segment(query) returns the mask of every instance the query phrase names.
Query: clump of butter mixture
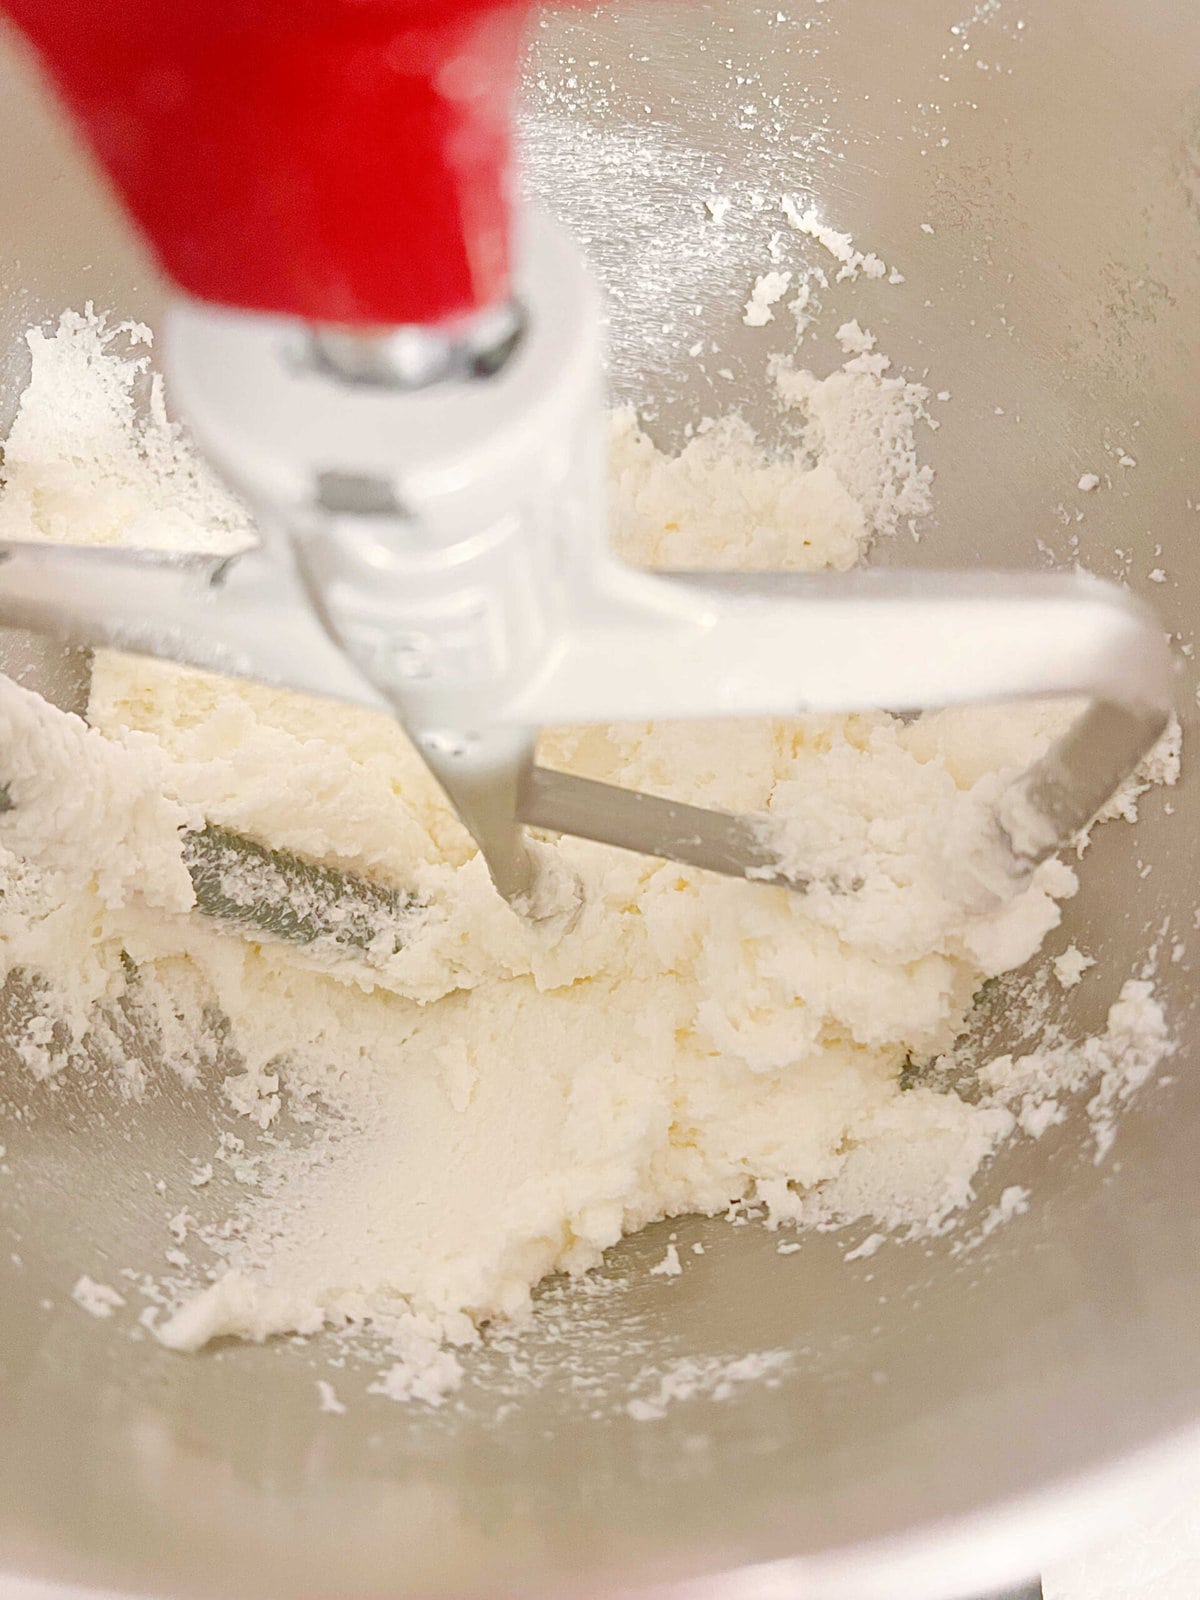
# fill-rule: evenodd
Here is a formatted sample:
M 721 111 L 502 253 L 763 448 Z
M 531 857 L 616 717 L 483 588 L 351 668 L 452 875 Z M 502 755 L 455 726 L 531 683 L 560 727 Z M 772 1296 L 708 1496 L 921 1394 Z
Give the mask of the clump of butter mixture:
M 1029 764 L 1063 725 L 1062 706 L 945 713 L 903 722 L 880 712 L 820 719 L 560 730 L 546 738 L 549 762 L 692 801 L 786 818 L 829 877 L 804 895 L 731 881 L 568 839 L 552 846 L 584 885 L 581 915 L 564 932 L 523 923 L 495 894 L 469 839 L 396 725 L 377 714 L 111 653 L 96 656 L 85 728 L 6 681 L 0 684 L 0 741 L 10 765 L 0 928 L 5 973 L 39 973 L 43 999 L 19 1046 L 27 1068 L 43 1078 L 81 1060 L 108 1010 L 132 997 L 160 1031 L 166 1063 L 191 1081 L 213 1075 L 247 1137 L 226 1130 L 215 1153 L 245 1181 L 244 1202 L 217 1227 L 173 1218 L 175 1275 L 145 1319 L 165 1343 L 189 1351 L 228 1333 L 252 1338 L 355 1324 L 373 1327 L 395 1356 L 381 1392 L 435 1401 L 462 1376 L 453 1351 L 492 1319 L 518 1317 L 547 1273 L 584 1273 L 615 1241 L 657 1219 L 753 1203 L 773 1227 L 874 1218 L 881 1228 L 936 1234 L 972 1197 L 976 1169 L 1018 1127 L 1057 1120 L 1051 1093 L 1094 1085 L 1108 1115 L 1170 1048 L 1149 984 L 1128 983 L 1091 1055 L 995 1063 L 975 1100 L 914 1080 L 913 1069 L 952 1048 L 981 985 L 1037 952 L 1077 883 L 1071 866 L 1052 859 L 1010 900 L 979 899 L 957 889 L 944 850 L 1000 776 Z M 767 456 L 736 418 L 700 429 L 678 456 L 663 455 L 628 413 L 615 418 L 612 449 L 613 535 L 626 558 L 644 564 L 850 568 L 874 536 L 927 510 L 929 485 L 915 448 L 926 394 L 897 376 L 855 325 L 842 342 L 850 358 L 824 380 L 790 370 L 780 387 L 798 425 L 795 453 Z M 209 476 L 164 410 L 141 328 L 108 326 L 88 313 L 29 336 L 33 374 L 8 443 L 0 522 L 3 537 L 236 550 L 253 536 L 244 513 Z M 377 970 L 316 970 L 301 950 L 232 936 L 192 912 L 177 830 L 207 821 L 420 893 L 433 909 L 402 951 Z M 155 1087 L 113 1047 L 107 1054 L 134 1099 Z M 77 778 L 56 781 L 51 746 Z

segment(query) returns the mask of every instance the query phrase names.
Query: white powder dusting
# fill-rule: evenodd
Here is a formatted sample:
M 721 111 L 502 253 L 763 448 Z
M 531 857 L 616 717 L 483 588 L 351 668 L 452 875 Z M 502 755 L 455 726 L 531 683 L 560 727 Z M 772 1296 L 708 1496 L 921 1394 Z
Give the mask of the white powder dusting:
M 989 1238 L 1002 1226 L 1028 1211 L 1031 1193 L 1025 1186 L 1011 1185 L 1003 1190 L 997 1202 L 986 1211 L 981 1222 L 969 1233 L 955 1240 L 951 1250 L 954 1255 L 961 1256 L 975 1249 Z
M 784 196 L 781 200 L 781 206 L 790 226 L 799 232 L 817 241 L 838 263 L 837 281 L 853 280 L 861 275 L 871 279 L 881 279 L 889 276 L 889 267 L 875 252 L 864 253 L 857 250 L 850 234 L 839 232 L 821 221 L 815 208 L 809 207 L 802 211 L 792 197 Z M 891 282 L 903 281 L 902 276 L 892 273 Z
M 4 444 L 4 492 L 0 511 L 4 538 L 214 552 L 238 551 L 254 541 L 253 530 L 244 508 L 229 494 L 167 416 L 161 376 L 150 367 L 151 331 L 142 324 L 98 320 L 90 305 L 82 312 L 66 311 L 54 332 L 33 328 L 27 335 L 33 373 L 29 402 L 21 405 Z
M 1059 984 L 1065 989 L 1073 988 L 1081 981 L 1084 972 L 1095 965 L 1095 958 L 1083 953 L 1074 943 L 1052 960 L 1051 965 Z
M 738 1388 L 748 1383 L 760 1383 L 769 1388 L 778 1387 L 782 1376 L 795 1361 L 790 1351 L 769 1350 L 749 1353 L 731 1358 L 680 1358 L 664 1366 L 648 1369 L 635 1380 L 633 1388 L 641 1391 L 628 1401 L 625 1410 L 635 1420 L 647 1422 L 661 1420 L 672 1405 L 701 1398 L 716 1402 L 728 1401 Z
M 115 1310 L 126 1305 L 124 1297 L 108 1284 L 96 1281 L 86 1275 L 80 1275 L 71 1292 L 74 1302 L 90 1315 L 99 1319 L 111 1318 Z
M 664 1276 L 673 1277 L 681 1275 L 683 1270 L 676 1244 L 670 1243 L 663 1259 L 649 1270 L 651 1276 Z
M 463 1366 L 453 1351 L 441 1346 L 442 1332 L 427 1340 L 402 1335 L 399 1339 L 389 1331 L 388 1345 L 402 1353 L 399 1359 L 392 1363 L 368 1389 L 368 1393 L 381 1395 L 395 1402 L 420 1401 L 434 1408 L 443 1404 L 447 1396 L 459 1388 L 463 1379 Z
M 1042 1100 L 1030 1096 L 1023 1099 L 1017 1118 L 1018 1126 L 1029 1138 L 1038 1139 L 1050 1128 L 1066 1120 L 1067 1113 L 1065 1107 L 1056 1099 L 1052 1097 Z
M 1179 780 L 1182 762 L 1182 729 L 1177 717 L 1173 716 L 1161 738 L 1140 764 L 1136 770 L 1097 815 L 1097 823 L 1119 818 L 1129 822 L 1137 821 L 1139 800 L 1153 787 L 1173 787 Z M 1087 843 L 1086 836 L 1079 845 L 1081 854 Z
M 976 1102 L 906 1077 L 954 1046 L 982 980 L 1024 963 L 1055 925 L 1076 878 L 1053 860 L 1012 900 L 977 907 L 946 882 L 944 845 L 1004 776 L 1039 755 L 1063 724 L 1062 706 L 938 713 L 909 723 L 875 712 L 841 718 L 556 730 L 544 740 L 551 763 L 711 805 L 774 811 L 805 836 L 830 878 L 862 879 L 862 892 L 788 894 L 566 840 L 553 847 L 587 889 L 578 923 L 553 937 L 521 921 L 494 893 L 466 835 L 395 724 L 375 714 L 110 654 L 96 659 L 87 729 L 0 683 L 0 711 L 13 806 L 0 820 L 2 969 L 47 972 L 55 1024 L 31 1028 L 22 1055 L 35 1076 L 60 1071 L 102 1009 L 131 991 L 157 1022 L 168 1064 L 192 1078 L 206 1015 L 230 1019 L 227 1107 L 273 1135 L 253 1151 L 228 1131 L 214 1157 L 245 1197 L 216 1225 L 177 1210 L 164 1228 L 208 1264 L 170 1282 L 139 1281 L 139 1292 L 167 1304 L 153 1331 L 171 1348 L 195 1351 L 212 1338 L 368 1328 L 388 1354 L 371 1393 L 438 1406 L 461 1389 L 480 1324 L 526 1315 L 532 1288 L 550 1272 L 585 1273 L 617 1240 L 655 1220 L 695 1212 L 821 1228 L 867 1218 L 877 1226 L 857 1255 L 891 1232 L 943 1232 L 973 1196 L 976 1171 L 1018 1127 L 1030 1134 L 1069 1095 L 1089 1094 L 1098 1155 L 1110 1145 L 1117 1111 L 1171 1049 L 1164 1018 L 1147 983 L 1127 985 L 1101 1037 L 991 1064 Z M 615 420 L 612 454 L 614 543 L 640 565 L 848 569 L 870 544 L 928 510 L 930 476 L 916 453 L 926 391 L 891 371 L 872 335 L 850 322 L 839 331 L 847 363 L 822 379 L 781 362 L 774 380 L 800 426 L 797 451 L 770 457 L 737 418 L 703 425 L 677 457 L 660 452 L 628 411 Z M 0 535 L 116 542 L 236 549 L 248 535 L 243 513 L 206 478 L 156 400 L 142 419 L 133 403 L 144 338 L 77 316 L 32 341 L 33 376 L 10 447 Z M 437 910 L 386 968 L 367 976 L 316 972 L 295 949 L 230 938 L 191 914 L 177 831 L 204 818 L 423 893 Z M 746 1381 L 778 1381 L 788 1358 L 771 1352 L 648 1370 L 629 1412 L 652 1420 L 679 1398 L 727 1399 Z M 852 276 L 882 276 L 884 265 L 827 230 L 813 233 Z M 112 1312 L 123 1298 L 84 1277 L 83 1298 Z M 70 795 L 63 765 L 84 764 L 89 806 Z M 199 1157 L 184 1168 L 207 1198 L 214 1166 Z M 1177 744 L 1144 780 L 1171 781 Z M 683 1271 L 675 1243 L 652 1273 Z M 70 424 L 66 449 L 54 421 L 65 405 Z
M 930 511 L 932 471 L 917 460 L 917 422 L 928 421 L 926 387 L 891 372 L 891 360 L 874 348 L 875 340 L 853 323 L 840 330 L 859 350 L 838 370 L 820 380 L 787 357 L 772 359 L 771 372 L 782 405 L 797 410 L 803 419 L 802 441 L 809 458 L 829 472 L 860 511 L 864 544 L 873 535 L 893 535 L 901 525 L 916 533 L 916 520 Z
M 990 1092 L 984 1104 L 1008 1107 L 1023 1117 L 1055 1099 L 1094 1088 L 1087 1105 L 1097 1163 L 1107 1155 L 1115 1139 L 1117 1114 L 1175 1049 L 1163 1010 L 1148 979 L 1129 979 L 1108 1012 L 1104 1033 L 1079 1042 L 1052 1042 L 1019 1057 L 1003 1056 L 981 1068 L 980 1078 Z
M 843 1260 L 848 1263 L 863 1259 L 870 1259 L 886 1241 L 886 1235 L 878 1232 L 872 1232 L 858 1246 L 845 1253 Z
M 789 289 L 792 281 L 792 272 L 771 271 L 757 277 L 744 309 L 742 321 L 748 326 L 763 327 L 773 320 L 773 308 Z
M 645 394 L 645 375 L 678 370 L 678 353 L 711 333 L 713 314 L 750 263 L 768 258 L 773 266 L 787 267 L 772 250 L 771 207 L 722 154 L 700 149 L 665 122 L 633 128 L 614 126 L 611 117 L 589 115 L 572 95 L 565 106 L 549 103 L 544 84 L 521 122 L 522 166 L 529 190 L 562 221 L 583 249 L 603 289 L 610 326 L 610 371 L 624 394 Z M 779 162 L 793 176 L 809 163 L 792 124 L 788 141 L 778 152 Z
M 990 1236 L 996 1229 L 1017 1216 L 1023 1215 L 1029 1210 L 1030 1192 L 1025 1186 L 1010 1185 L 1002 1191 L 999 1201 L 986 1212 L 977 1234 L 981 1240 Z
M 836 331 L 835 337 L 844 352 L 851 356 L 861 356 L 870 354 L 875 348 L 877 342 L 874 334 L 863 330 L 855 318 L 843 324 Z
M 346 1415 L 347 1407 L 338 1398 L 333 1386 L 328 1380 L 317 1380 L 316 1384 L 319 1400 L 319 1409 L 322 1413 L 332 1415 Z
M 843 1155 L 835 1175 L 807 1189 L 766 1192 L 760 1182 L 758 1196 L 768 1201 L 773 1222 L 788 1220 L 802 1227 L 837 1228 L 866 1215 L 908 1239 L 944 1234 L 975 1194 L 975 1179 L 980 1168 L 1016 1130 L 1035 1138 L 1064 1118 L 1062 1099 L 1093 1089 L 1087 1108 L 1097 1162 L 1108 1153 L 1115 1137 L 1117 1114 L 1176 1048 L 1150 981 L 1130 979 L 1109 1011 L 1104 1032 L 1081 1041 L 1052 1037 L 1039 1048 L 1017 1058 L 1003 1055 L 980 1067 L 977 1076 L 984 1093 L 970 1100 L 916 1084 L 855 1127 L 854 1143 Z

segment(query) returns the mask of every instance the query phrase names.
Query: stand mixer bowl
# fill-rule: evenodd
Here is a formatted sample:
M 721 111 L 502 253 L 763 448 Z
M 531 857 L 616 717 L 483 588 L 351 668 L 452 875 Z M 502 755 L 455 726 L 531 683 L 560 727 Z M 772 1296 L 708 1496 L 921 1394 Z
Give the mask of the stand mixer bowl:
M 644 1280 L 667 1229 L 627 1242 L 605 1270 L 625 1287 L 592 1307 L 597 1348 L 620 1350 L 623 1318 L 639 1330 L 625 1360 L 631 1378 L 653 1350 L 674 1358 L 777 1348 L 795 1353 L 778 1389 L 749 1384 L 727 1403 L 683 1402 L 649 1425 L 621 1415 L 589 1419 L 557 1369 L 505 1419 L 390 1405 L 338 1378 L 348 1414 L 322 1417 L 314 1399 L 319 1357 L 289 1341 L 186 1358 L 97 1326 L 66 1299 L 84 1259 L 156 1265 L 163 1200 L 145 1180 L 212 1125 L 203 1097 L 178 1090 L 139 1108 L 136 1145 L 118 1106 L 75 1080 L 31 1092 L 9 1044 L 0 1071 L 9 1175 L 0 1176 L 0 1564 L 18 1574 L 149 1595 L 615 1593 L 661 1584 L 685 1595 L 959 1598 L 1020 1579 L 1168 1480 L 1200 1427 L 1200 1190 L 1194 1179 L 1199 1117 L 1196 894 L 1188 871 L 1200 832 L 1200 789 L 1185 767 L 1196 718 L 1196 668 L 1185 650 L 1178 697 L 1184 709 L 1185 775 L 1177 791 L 1146 797 L 1139 825 L 1099 831 L 1063 928 L 1101 958 L 1087 984 L 1061 997 L 1061 1022 L 1075 1037 L 1096 1029 L 1123 982 L 1158 950 L 1157 986 L 1180 1044 L 1169 1073 L 1123 1115 L 1112 1159 L 1094 1165 L 1082 1113 L 980 1174 L 978 1216 L 1012 1183 L 1032 1190 L 1032 1207 L 966 1256 L 947 1241 L 890 1245 L 868 1261 L 845 1264 L 846 1237 L 808 1237 L 801 1257 L 779 1257 L 773 1236 L 712 1221 L 671 1225 L 706 1251 L 664 1301 Z M 1029 566 L 1074 560 L 1145 593 L 1182 646 L 1190 647 L 1200 580 L 1200 82 L 1200 15 L 1166 0 L 1062 0 L 1028 11 L 1010 1 L 909 0 L 901 12 L 861 0 L 798 0 L 786 11 L 715 0 L 543 19 L 533 41 L 526 140 L 531 188 L 582 238 L 610 298 L 615 395 L 646 406 L 659 442 L 678 442 L 687 423 L 737 406 L 770 437 L 765 358 L 789 347 L 790 317 L 758 330 L 740 320 L 749 285 L 769 264 L 768 204 L 793 193 L 905 272 L 905 284 L 859 284 L 845 302 L 895 361 L 952 394 L 928 443 L 938 509 L 918 544 L 895 540 L 876 559 L 914 566 Z M 23 330 L 82 302 L 155 322 L 162 290 L 11 45 L 0 58 L 0 425 L 25 381 Z M 56 648 L 15 633 L 4 638 L 4 670 L 71 705 L 71 665 Z M 1093 467 L 1114 480 L 1074 523 L 1078 478 Z M 982 1024 L 995 1053 L 1019 1045 L 1000 1016 Z M 732 205 L 718 228 L 703 203 L 724 195 Z M 687 354 L 699 340 L 720 350 L 705 365 Z M 33 1100 L 39 1114 L 17 1122 L 6 1111 Z M 804 345 L 806 365 L 825 359 L 819 337 Z M 840 321 L 835 283 L 822 327 Z

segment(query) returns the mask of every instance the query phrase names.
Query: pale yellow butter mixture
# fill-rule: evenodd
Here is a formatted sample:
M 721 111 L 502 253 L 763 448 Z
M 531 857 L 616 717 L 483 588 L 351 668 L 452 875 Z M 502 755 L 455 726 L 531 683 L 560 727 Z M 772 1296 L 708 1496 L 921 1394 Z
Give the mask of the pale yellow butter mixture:
M 1002 774 L 1027 765 L 1063 723 L 1061 706 L 935 714 L 907 724 L 880 713 L 801 721 L 566 730 L 547 735 L 547 760 L 592 774 L 723 808 L 774 811 L 836 879 L 862 881 L 854 895 L 824 884 L 806 896 L 729 880 L 567 839 L 553 845 L 584 885 L 582 913 L 564 932 L 525 924 L 494 892 L 469 839 L 395 723 L 373 713 L 111 654 L 96 660 L 88 718 L 102 734 L 112 804 L 92 845 L 109 875 L 12 866 L 39 919 L 8 914 L 2 934 L 9 967 L 40 951 L 77 1026 L 91 1004 L 119 993 L 129 957 L 173 1015 L 220 1007 L 241 1057 L 222 1092 L 253 1125 L 282 1127 L 298 1115 L 307 1135 L 272 1152 L 230 1237 L 207 1240 L 216 1263 L 157 1329 L 174 1346 L 373 1320 L 409 1364 L 388 1392 L 436 1399 L 459 1375 L 439 1345 L 470 1340 L 481 1322 L 520 1313 L 546 1273 L 589 1269 L 617 1239 L 657 1218 L 757 1201 L 775 1224 L 873 1215 L 883 1226 L 935 1230 L 970 1198 L 976 1168 L 1016 1126 L 1008 1103 L 900 1086 L 902 1067 L 950 1048 L 984 979 L 1018 966 L 1039 948 L 1077 882 L 1068 864 L 1048 861 L 1023 892 L 1004 902 L 963 895 L 946 870 L 946 848 Z M 642 564 L 846 569 L 878 530 L 925 508 L 929 486 L 915 452 L 923 395 L 864 351 L 824 380 L 791 372 L 789 393 L 806 426 L 796 455 L 767 458 L 736 420 L 703 430 L 675 458 L 661 454 L 627 414 L 614 423 L 611 481 L 615 540 L 622 554 Z M 82 317 L 33 340 L 34 376 L 8 449 L 3 535 L 233 549 L 251 536 L 244 515 L 212 481 L 160 409 L 136 416 L 126 338 Z M 382 974 L 319 974 L 292 949 L 233 938 L 186 911 L 186 887 L 161 869 L 183 819 L 224 823 L 276 845 L 420 891 L 435 913 Z M 13 739 L 35 740 L 32 712 L 0 700 Z M 25 861 L 37 858 L 37 838 L 5 834 L 4 843 Z M 150 861 L 169 888 L 156 897 L 147 879 Z

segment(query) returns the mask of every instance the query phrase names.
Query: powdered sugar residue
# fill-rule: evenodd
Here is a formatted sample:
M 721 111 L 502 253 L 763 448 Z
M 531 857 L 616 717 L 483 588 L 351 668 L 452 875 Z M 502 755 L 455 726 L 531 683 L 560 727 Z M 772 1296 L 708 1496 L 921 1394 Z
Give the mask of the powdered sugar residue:
M 640 1422 L 660 1421 L 675 1404 L 702 1399 L 718 1403 L 729 1400 L 741 1386 L 753 1383 L 769 1388 L 779 1388 L 782 1377 L 794 1362 L 794 1354 L 785 1350 L 765 1350 L 728 1358 L 680 1358 L 665 1365 L 644 1370 L 630 1387 L 635 1391 L 624 1407 L 629 1416 Z
M 821 220 L 815 208 L 810 206 L 802 210 L 792 196 L 784 196 L 781 200 L 781 207 L 790 227 L 815 240 L 824 248 L 837 264 L 836 281 L 854 280 L 860 276 L 872 279 L 888 278 L 893 283 L 903 282 L 903 277 L 892 269 L 874 252 L 863 252 L 856 249 L 851 234 L 836 230 Z
M 78 1278 L 71 1292 L 72 1298 L 78 1306 L 90 1315 L 99 1319 L 109 1319 L 117 1309 L 125 1306 L 126 1302 L 123 1296 L 108 1284 L 96 1281 L 85 1274 Z
M 346 1415 L 347 1407 L 338 1398 L 332 1383 L 326 1380 L 317 1379 L 316 1384 L 319 1401 L 319 1409 L 323 1414 L 336 1415 Z

